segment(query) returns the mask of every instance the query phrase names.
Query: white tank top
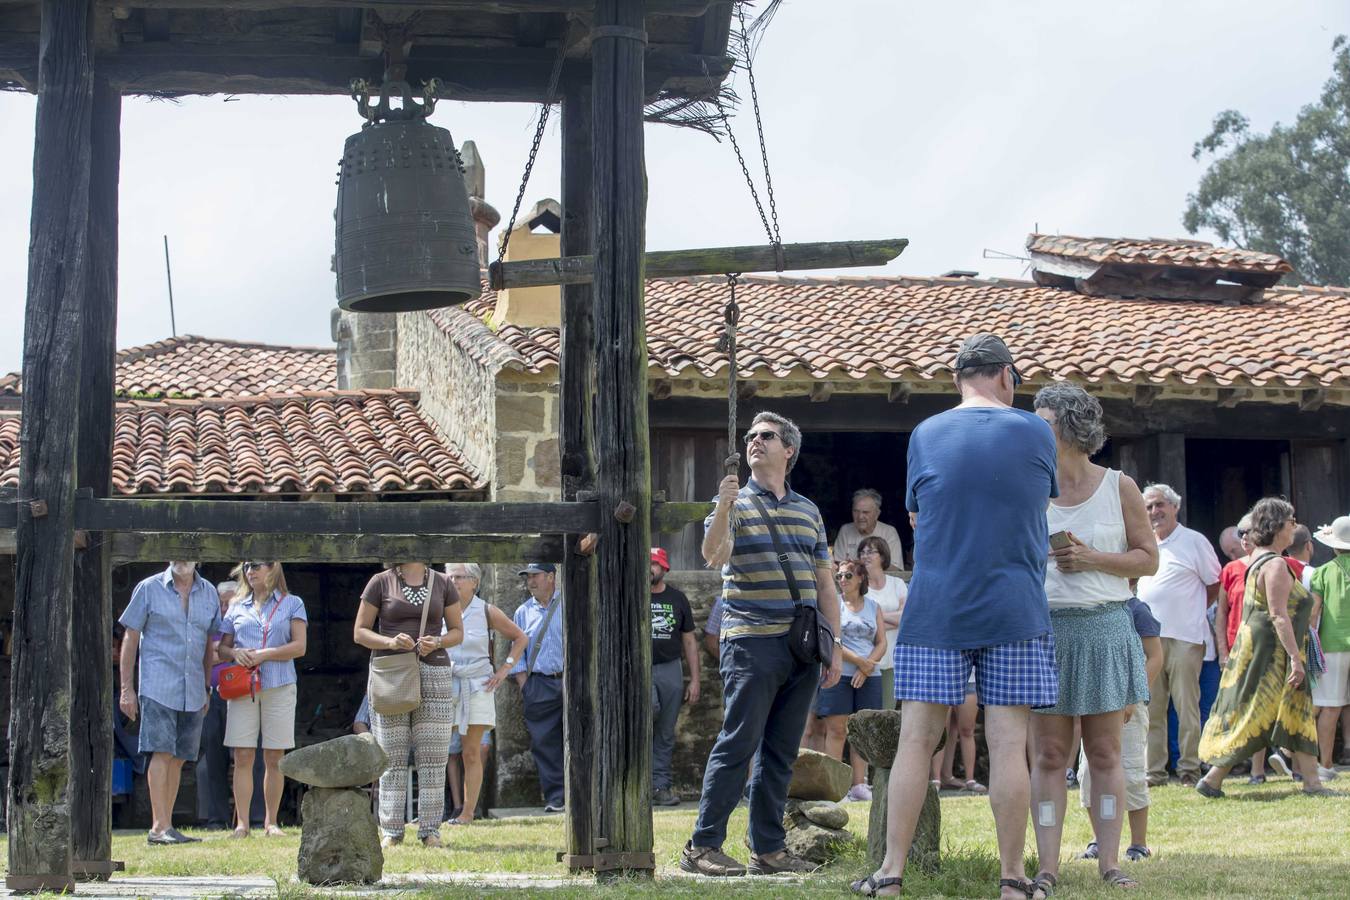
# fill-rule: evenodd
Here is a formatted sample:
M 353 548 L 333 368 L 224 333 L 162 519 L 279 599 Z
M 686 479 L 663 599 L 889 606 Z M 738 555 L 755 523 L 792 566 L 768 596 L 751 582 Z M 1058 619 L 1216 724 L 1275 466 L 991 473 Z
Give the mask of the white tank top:
M 457 677 L 484 677 L 492 673 L 489 655 L 489 645 L 490 635 L 488 627 L 485 601 L 476 595 L 468 607 L 462 609 L 463 641 L 458 645 L 449 649 L 449 654 Z
M 1058 506 L 1052 502 L 1047 507 L 1048 532 L 1069 531 L 1082 542 L 1099 551 L 1113 553 L 1125 553 L 1128 548 L 1119 491 L 1120 471 L 1108 468 L 1100 485 L 1086 501 L 1071 507 Z M 1127 578 L 1098 571 L 1065 574 L 1051 560 L 1047 566 L 1045 586 L 1050 609 L 1089 608 L 1112 602 L 1128 600 L 1132 595 Z

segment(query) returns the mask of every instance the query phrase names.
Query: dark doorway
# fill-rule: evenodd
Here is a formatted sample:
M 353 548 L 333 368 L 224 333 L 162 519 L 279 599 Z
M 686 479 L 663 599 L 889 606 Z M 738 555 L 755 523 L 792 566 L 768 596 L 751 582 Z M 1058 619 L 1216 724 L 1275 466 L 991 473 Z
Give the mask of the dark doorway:
M 1185 440 L 1186 482 L 1180 519 L 1189 527 L 1202 533 L 1214 543 L 1217 551 L 1219 534 L 1225 527 L 1236 524 L 1258 499 L 1267 496 L 1289 495 L 1290 486 L 1289 442 L 1280 440 L 1189 439 Z

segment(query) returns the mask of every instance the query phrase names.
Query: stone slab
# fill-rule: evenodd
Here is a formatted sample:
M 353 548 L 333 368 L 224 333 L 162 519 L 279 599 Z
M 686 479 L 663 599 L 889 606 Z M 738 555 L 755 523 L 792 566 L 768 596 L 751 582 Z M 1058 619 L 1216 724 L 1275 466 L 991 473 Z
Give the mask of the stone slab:
M 124 898 L 151 897 L 161 900 L 196 900 L 200 898 L 274 898 L 279 894 L 274 879 L 257 876 L 230 877 L 226 876 L 149 876 L 123 877 L 119 875 L 107 882 L 81 882 L 73 896 L 93 900 L 120 900 Z M 0 897 L 18 896 L 6 890 L 0 889 Z

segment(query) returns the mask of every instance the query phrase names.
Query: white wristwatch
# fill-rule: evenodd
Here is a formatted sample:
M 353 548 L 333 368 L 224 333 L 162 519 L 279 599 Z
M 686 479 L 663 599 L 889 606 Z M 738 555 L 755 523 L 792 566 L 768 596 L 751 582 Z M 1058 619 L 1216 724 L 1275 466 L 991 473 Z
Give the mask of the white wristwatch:
M 508 667 L 514 666 L 516 662 L 515 658 L 509 655 L 504 659 L 504 664 Z

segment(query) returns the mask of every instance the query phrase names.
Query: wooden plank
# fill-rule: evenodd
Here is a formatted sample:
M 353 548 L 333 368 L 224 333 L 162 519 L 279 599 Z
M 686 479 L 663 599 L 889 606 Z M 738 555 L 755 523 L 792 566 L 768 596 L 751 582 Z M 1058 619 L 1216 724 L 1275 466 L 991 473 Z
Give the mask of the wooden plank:
M 77 472 L 77 485 L 105 498 L 111 492 L 117 297 L 118 212 L 121 95 L 105 78 L 94 78 L 91 147 L 88 280 L 83 306 Z M 113 729 L 106 702 L 114 693 L 111 668 L 112 636 L 111 559 L 102 534 L 91 534 L 86 548 L 75 553 L 73 600 L 81 612 L 71 618 L 71 640 L 84 659 L 102 663 L 74 666 L 71 672 L 72 852 L 90 878 L 111 867 Z
M 569 858 L 587 857 L 595 852 L 595 816 L 597 791 L 595 707 L 600 701 L 597 689 L 595 558 L 573 554 L 565 562 L 562 572 L 564 631 L 564 732 L 566 820 L 565 845 Z M 560 338 L 559 391 L 564 500 L 575 500 L 579 492 L 595 490 L 595 473 L 591 415 L 594 365 L 591 285 L 577 284 L 563 287 Z M 562 107 L 562 199 L 561 250 L 564 255 L 585 254 L 592 250 L 593 202 L 592 192 L 591 87 L 589 80 L 565 83 Z
M 1218 284 L 1194 284 L 1164 279 L 1147 280 L 1114 276 L 1104 276 L 1099 274 L 1090 279 L 1076 279 L 1074 283 L 1077 291 L 1085 295 L 1098 296 L 1117 296 L 1129 298 L 1192 300 L 1199 301 L 1214 301 L 1233 304 L 1249 303 L 1260 297 L 1262 288 L 1240 285 Z
M 645 256 L 645 273 L 647 278 L 776 271 L 777 259 L 771 244 L 647 252 Z M 898 257 L 908 245 L 908 239 L 897 239 L 783 244 L 783 271 L 800 271 L 817 269 L 883 266 Z M 561 258 L 491 263 L 489 275 L 494 289 L 586 283 L 592 279 L 596 261 L 590 256 L 565 255 Z
M 652 518 L 652 532 L 664 532 L 677 531 L 692 523 L 702 523 L 712 511 L 714 504 L 710 502 L 694 501 L 670 501 L 655 505 Z
M 575 502 L 548 503 L 416 502 L 301 503 L 297 502 L 127 498 L 105 499 L 82 497 L 77 502 L 76 523 L 79 528 L 94 531 L 341 534 L 371 535 L 414 534 L 461 534 L 465 535 L 574 533 L 594 531 L 600 517 L 595 504 Z
M 350 82 L 357 77 L 378 84 L 383 74 L 381 59 L 354 56 L 350 44 L 289 41 L 246 41 L 216 44 L 169 42 L 125 43 L 116 52 L 98 53 L 97 67 L 126 94 L 350 94 Z M 442 97 L 465 101 L 542 102 L 545 96 L 556 54 L 556 48 L 467 47 L 451 45 L 415 46 L 409 58 L 407 80 L 415 85 L 438 77 L 443 83 Z M 730 73 L 732 62 L 727 57 L 698 55 L 655 48 L 647 51 L 650 59 L 644 91 L 649 98 L 661 91 L 701 93 Z M 28 38 L 0 36 L 0 80 L 35 84 L 37 48 Z M 563 78 L 583 78 L 588 73 L 584 60 L 568 60 L 563 66 Z
M 267 10 L 291 8 L 373 9 L 377 11 L 384 9 L 400 10 L 417 9 L 432 12 L 466 12 L 502 14 L 529 13 L 589 13 L 594 7 L 594 0 L 125 0 L 124 5 L 143 9 L 200 9 Z M 648 0 L 647 9 L 649 14 L 690 17 L 703 15 L 718 0 Z
M 592 43 L 593 81 L 594 300 L 596 489 L 600 497 L 599 540 L 596 552 L 597 622 L 596 654 L 598 695 L 606 699 L 596 708 L 597 751 L 597 806 L 595 833 L 606 838 L 605 853 L 646 854 L 653 852 L 651 789 L 651 663 L 649 569 L 651 491 L 647 412 L 647 359 L 644 323 L 644 263 L 646 188 L 643 142 L 642 90 L 644 61 L 641 42 L 612 34 L 596 36 Z M 644 0 L 596 0 L 593 22 L 596 28 L 643 29 Z M 633 876 L 650 880 L 654 869 L 637 864 L 596 873 L 597 879 L 607 881 Z M 636 513 L 627 523 L 611 513 L 624 503 Z
M 70 759 L 71 627 L 77 444 L 76 418 L 80 395 L 81 313 L 89 271 L 87 266 L 92 114 L 92 5 L 90 0 L 43 0 L 34 149 L 33 192 L 23 349 L 22 448 L 18 495 L 32 502 L 18 521 L 9 743 L 7 887 L 14 890 L 42 889 L 73 892 L 71 833 Z
M 357 563 L 381 565 L 393 560 L 420 559 L 441 562 L 467 560 L 482 564 L 518 564 L 533 560 L 563 562 L 562 536 L 512 537 L 451 536 L 397 534 L 393 535 L 226 533 L 181 532 L 177 533 L 118 533 L 111 536 L 111 551 L 114 564 L 189 559 L 210 562 L 234 562 L 247 559 L 279 560 L 290 563 Z

